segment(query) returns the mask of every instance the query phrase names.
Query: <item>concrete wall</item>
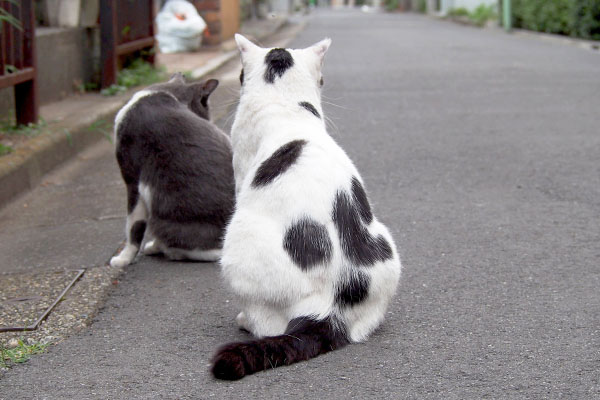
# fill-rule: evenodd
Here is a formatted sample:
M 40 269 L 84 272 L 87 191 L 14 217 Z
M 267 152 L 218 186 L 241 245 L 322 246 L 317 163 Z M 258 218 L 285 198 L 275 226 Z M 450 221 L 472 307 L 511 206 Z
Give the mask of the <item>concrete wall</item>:
M 15 113 L 14 92 L 14 88 L 4 88 L 0 89 L 0 121 L 14 123 Z
M 36 29 L 36 46 L 38 65 L 38 83 L 40 99 L 40 105 L 61 99 L 78 90 L 77 86 L 97 79 L 99 64 L 99 28 L 45 28 L 41 27 Z
M 478 6 L 482 4 L 489 5 L 497 5 L 499 0 L 441 0 L 440 7 L 440 12 L 445 13 L 449 10 L 453 8 L 465 8 L 471 11 L 478 7 Z
M 40 105 L 60 100 L 78 91 L 78 85 L 98 80 L 100 51 L 99 40 L 99 28 L 55 28 L 37 27 L 36 32 L 36 46 L 38 69 L 38 85 Z M 2 112 L 3 116 L 9 114 L 15 114 L 11 111 L 14 104 L 13 88 L 9 88 L 0 91 L 0 107 L 8 112 Z
M 217 45 L 230 38 L 239 30 L 240 16 L 240 9 L 239 0 L 190 0 L 207 24 L 208 30 L 208 34 L 204 36 L 203 44 L 210 46 Z

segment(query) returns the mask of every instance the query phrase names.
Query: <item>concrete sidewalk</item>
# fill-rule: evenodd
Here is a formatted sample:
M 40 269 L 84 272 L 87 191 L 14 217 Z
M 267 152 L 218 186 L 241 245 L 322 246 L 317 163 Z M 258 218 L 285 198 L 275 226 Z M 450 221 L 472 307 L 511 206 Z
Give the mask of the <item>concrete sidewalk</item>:
M 41 114 L 46 123 L 38 136 L 17 145 L 14 153 L 0 158 L 1 201 L 18 197 L 0 209 L 0 347 L 6 347 L 13 338 L 23 338 L 33 343 L 54 343 L 91 322 L 109 289 L 123 270 L 105 265 L 123 240 L 124 192 L 111 141 L 113 116 L 140 86 L 120 95 L 107 97 L 96 93 L 88 93 L 42 107 Z M 237 51 L 231 49 L 233 43 L 226 43 L 223 49 L 173 55 L 178 61 L 171 64 L 172 55 L 159 55 L 157 64 L 166 66 L 168 71 L 189 71 L 197 80 L 207 76 L 228 62 L 237 62 Z M 279 32 L 294 31 L 303 27 L 301 19 L 286 25 L 287 18 L 253 21 L 242 28 L 243 34 L 266 40 Z M 37 330 L 29 332 L 1 332 L 8 326 L 29 326 L 45 311 L 73 279 L 74 270 L 84 269 L 85 273 Z M 227 108 L 215 106 L 211 115 L 217 119 L 227 113 Z M 219 104 L 220 89 L 211 97 L 211 103 Z

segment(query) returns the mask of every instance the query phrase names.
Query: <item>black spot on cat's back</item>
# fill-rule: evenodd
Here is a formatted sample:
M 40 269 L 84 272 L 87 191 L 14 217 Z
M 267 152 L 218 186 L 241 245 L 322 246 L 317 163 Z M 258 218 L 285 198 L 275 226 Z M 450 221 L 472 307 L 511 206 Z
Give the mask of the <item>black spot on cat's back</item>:
M 308 142 L 304 140 L 294 140 L 282 146 L 278 149 L 267 159 L 259 167 L 252 181 L 252 186 L 256 188 L 270 183 L 290 168 L 294 164 L 301 154 L 303 148 Z
M 300 102 L 299 105 L 310 112 L 315 116 L 320 119 L 321 117 L 319 113 L 316 109 L 311 103 L 303 101 L 304 102 Z
M 283 246 L 290 257 L 301 269 L 306 270 L 316 265 L 325 263 L 331 260 L 332 252 L 332 244 L 325 226 L 309 218 L 304 217 L 288 228 L 284 236 L 283 242 Z
M 335 297 L 336 303 L 341 306 L 353 306 L 365 300 L 369 293 L 370 279 L 369 275 L 359 270 L 355 270 L 350 276 L 348 280 L 342 283 L 337 289 Z
M 369 202 L 365 191 L 360 181 L 356 177 L 352 177 L 352 189 L 353 199 L 358 208 L 360 214 L 362 219 L 366 224 L 370 224 L 373 220 L 373 216 Z
M 391 246 L 387 240 L 382 236 L 373 237 L 362 223 L 361 218 L 361 213 L 359 207 L 344 190 L 337 193 L 333 206 L 332 218 L 337 229 L 342 249 L 345 255 L 353 264 L 363 266 L 369 266 L 379 261 L 385 261 L 392 258 L 393 254 Z
M 294 65 L 294 61 L 292 56 L 287 50 L 280 48 L 275 48 L 270 50 L 265 57 L 265 63 L 267 67 L 266 72 L 265 70 L 264 78 L 267 83 L 274 83 L 275 77 L 280 77 L 290 68 Z

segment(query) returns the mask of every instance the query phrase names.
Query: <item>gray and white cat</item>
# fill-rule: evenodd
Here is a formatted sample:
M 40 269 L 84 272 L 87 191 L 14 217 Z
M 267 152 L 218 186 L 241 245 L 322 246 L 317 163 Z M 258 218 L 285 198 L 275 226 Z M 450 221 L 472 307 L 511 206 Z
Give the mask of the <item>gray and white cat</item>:
M 320 98 L 322 61 L 331 41 L 327 39 L 305 49 L 267 49 L 258 47 L 241 35 L 235 35 L 243 64 L 241 97 L 232 129 L 233 161 L 237 198 L 235 212 L 226 231 L 221 262 L 223 277 L 243 308 L 237 317 L 238 325 L 255 335 L 259 339 L 226 345 L 213 357 L 212 372 L 219 379 L 238 379 L 255 372 L 308 359 L 350 343 L 364 341 L 382 321 L 389 302 L 395 292 L 400 275 L 401 264 L 391 234 L 374 216 L 359 173 L 347 155 L 327 133 Z
M 213 79 L 197 83 L 187 83 L 181 74 L 176 74 L 169 82 L 155 85 L 136 93 L 116 116 L 115 125 L 116 155 L 127 190 L 126 247 L 109 262 L 113 266 L 126 266 L 135 258 L 145 234 L 149 237 L 143 250 L 145 254 L 163 253 L 171 259 L 188 259 L 204 261 L 216 261 L 220 257 L 224 230 L 234 208 L 234 183 L 232 167 L 232 151 L 229 137 L 209 121 L 208 98 L 217 86 L 219 81 Z

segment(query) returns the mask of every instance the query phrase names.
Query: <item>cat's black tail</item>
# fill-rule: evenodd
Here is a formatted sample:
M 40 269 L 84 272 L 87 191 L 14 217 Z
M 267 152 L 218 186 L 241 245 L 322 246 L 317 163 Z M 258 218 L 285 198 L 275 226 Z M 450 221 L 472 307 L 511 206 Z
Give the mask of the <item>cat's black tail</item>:
M 319 321 L 306 317 L 291 320 L 283 335 L 242 342 L 228 344 L 219 349 L 213 359 L 212 372 L 217 379 L 236 380 L 257 372 L 310 359 L 325 353 L 342 347 L 349 343 L 343 328 L 337 327 L 330 318 Z

